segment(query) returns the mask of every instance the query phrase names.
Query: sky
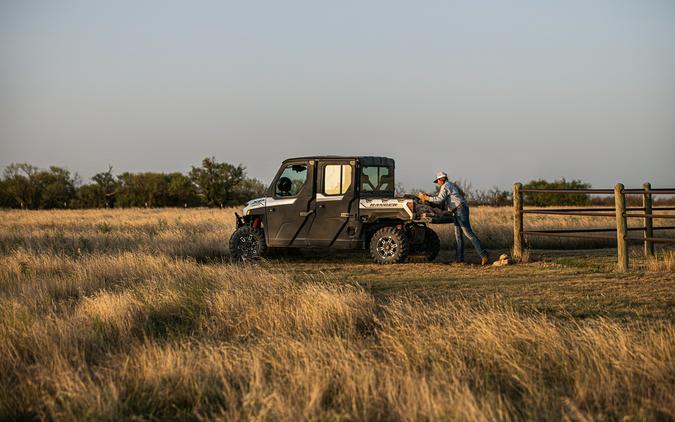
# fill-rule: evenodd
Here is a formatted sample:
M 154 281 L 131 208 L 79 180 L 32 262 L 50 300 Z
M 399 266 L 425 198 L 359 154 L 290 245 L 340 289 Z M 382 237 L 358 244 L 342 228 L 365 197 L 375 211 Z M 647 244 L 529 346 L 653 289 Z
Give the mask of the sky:
M 409 188 L 429 188 L 437 170 L 447 171 L 452 179 L 468 180 L 476 189 L 509 188 L 514 182 L 542 178 L 582 179 L 597 187 L 610 187 L 619 182 L 636 187 L 649 180 L 655 187 L 675 185 L 675 0 L 366 1 L 146 1 L 0 0 L 0 166 L 26 161 L 43 168 L 54 164 L 78 172 L 84 180 L 112 165 L 115 171 L 187 171 L 206 157 L 246 166 L 248 175 L 269 182 L 282 160 L 291 156 L 325 154 L 389 156 L 397 161 L 397 180 Z

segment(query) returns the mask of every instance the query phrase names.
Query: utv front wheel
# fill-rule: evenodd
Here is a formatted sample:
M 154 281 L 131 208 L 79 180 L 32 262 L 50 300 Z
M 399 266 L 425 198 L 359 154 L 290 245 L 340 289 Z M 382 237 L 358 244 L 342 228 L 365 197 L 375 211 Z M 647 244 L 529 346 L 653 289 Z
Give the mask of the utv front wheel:
M 407 236 L 402 231 L 392 227 L 384 227 L 377 231 L 372 237 L 370 243 L 370 253 L 375 262 L 379 264 L 391 264 L 403 261 L 407 258 L 409 251 L 409 244 Z
M 257 258 L 264 256 L 267 249 L 263 230 L 254 228 L 250 226 L 242 226 L 234 232 L 230 239 L 229 244 L 230 256 L 235 260 L 240 261 L 244 261 Z

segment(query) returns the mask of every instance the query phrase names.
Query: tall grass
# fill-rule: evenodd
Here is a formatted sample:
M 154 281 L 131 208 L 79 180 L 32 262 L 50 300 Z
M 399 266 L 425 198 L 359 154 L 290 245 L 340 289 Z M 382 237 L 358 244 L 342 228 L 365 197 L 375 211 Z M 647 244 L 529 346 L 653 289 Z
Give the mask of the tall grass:
M 234 208 L 226 209 L 174 209 L 164 208 L 160 209 L 123 209 L 26 211 L 16 210 L 0 212 L 0 252 L 6 252 L 18 248 L 34 251 L 50 251 L 55 253 L 73 255 L 95 252 L 119 252 L 124 251 L 168 254 L 174 256 L 191 257 L 199 259 L 220 258 L 228 256 L 227 242 L 234 229 Z
M 641 261 L 641 257 L 637 256 L 634 260 L 641 263 L 640 267 L 653 272 L 675 272 L 675 251 L 671 250 L 663 250 L 661 251 L 657 251 L 653 256 Z
M 66 210 L 38 211 L 0 211 L 0 254 L 20 247 L 27 250 L 72 254 L 131 251 L 136 252 L 163 253 L 179 257 L 191 257 L 201 260 L 224 258 L 228 255 L 227 241 L 234 228 L 234 213 L 238 209 L 163 209 Z M 511 207 L 475 207 L 471 209 L 471 224 L 486 248 L 493 249 L 509 249 L 513 243 L 513 216 Z M 525 227 L 532 230 L 570 228 L 613 227 L 614 219 L 607 217 L 586 217 L 527 215 L 525 219 Z M 616 246 L 614 241 L 544 237 L 528 237 L 528 246 L 532 248 L 573 249 L 608 247 Z M 433 225 L 433 229 L 437 231 L 445 248 L 454 246 L 454 225 Z M 636 219 L 629 219 L 630 226 L 637 226 L 641 222 Z M 655 226 L 665 224 L 663 220 L 655 220 Z M 672 236 L 675 231 L 658 233 Z
M 0 373 L 0 418 L 81 419 L 125 419 L 139 416 L 152 419 L 366 419 L 414 420 L 443 418 L 464 420 L 674 418 L 675 328 L 668 322 L 626 325 L 601 319 L 582 324 L 558 321 L 541 314 L 522 314 L 505 305 L 488 301 L 480 305 L 446 298 L 424 299 L 406 293 L 381 303 L 361 288 L 326 275 L 299 281 L 288 268 L 272 271 L 256 266 L 202 265 L 194 261 L 139 253 L 123 253 L 82 257 L 18 252 L 7 255 L 0 265 Z
M 113 419 L 169 420 L 239 419 L 284 420 L 313 419 L 374 420 L 514 420 L 675 419 L 675 329 L 671 319 L 657 317 L 631 322 L 618 318 L 566 318 L 513 306 L 491 293 L 469 299 L 456 295 L 425 295 L 404 289 L 379 296 L 332 271 L 304 273 L 280 261 L 254 266 L 229 264 L 225 241 L 233 227 L 229 210 L 100 211 L 5 212 L 0 220 L 0 419 L 108 420 Z M 575 282 L 573 272 L 555 273 L 549 267 L 532 265 L 531 283 L 541 282 L 542 289 Z M 508 212 L 497 208 L 492 216 L 475 212 L 477 227 L 499 229 Z M 672 270 L 672 256 L 660 257 L 653 271 Z M 405 266 L 393 266 L 390 277 L 406 276 Z M 649 283 L 643 280 L 626 279 L 631 283 Z M 539 300 L 535 287 L 532 300 Z

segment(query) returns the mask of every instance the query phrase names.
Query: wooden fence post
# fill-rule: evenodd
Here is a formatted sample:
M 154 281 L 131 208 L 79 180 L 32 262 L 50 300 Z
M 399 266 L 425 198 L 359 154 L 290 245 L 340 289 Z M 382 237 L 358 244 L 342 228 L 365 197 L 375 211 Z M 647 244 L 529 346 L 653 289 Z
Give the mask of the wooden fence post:
M 647 182 L 643 184 L 644 193 L 643 194 L 643 206 L 645 214 L 652 214 L 652 203 L 651 184 Z M 650 217 L 644 217 L 644 234 L 646 238 L 653 237 L 653 219 Z M 644 245 L 644 252 L 646 257 L 654 257 L 654 243 L 650 240 L 645 240 Z
M 620 183 L 616 184 L 614 189 L 617 237 L 618 271 L 621 272 L 626 272 L 628 269 L 629 261 L 626 238 L 627 236 L 627 232 L 626 205 L 625 200 L 624 185 Z
M 522 183 L 515 183 L 513 189 L 514 217 L 514 244 L 513 249 L 514 259 L 520 259 L 523 255 L 523 246 L 524 242 L 523 235 L 523 204 Z

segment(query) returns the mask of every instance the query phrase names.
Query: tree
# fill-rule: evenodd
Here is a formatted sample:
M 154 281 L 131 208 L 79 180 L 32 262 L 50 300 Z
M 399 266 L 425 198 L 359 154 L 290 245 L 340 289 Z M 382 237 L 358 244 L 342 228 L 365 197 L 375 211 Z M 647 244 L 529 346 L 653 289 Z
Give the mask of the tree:
M 98 173 L 91 178 L 99 188 L 96 190 L 96 194 L 99 195 L 96 199 L 96 203 L 103 203 L 106 208 L 115 206 L 115 197 L 119 189 L 120 184 L 112 174 L 112 166 L 109 165 L 107 171 Z
M 256 179 L 245 178 L 244 180 L 233 189 L 232 198 L 232 203 L 238 204 L 243 204 L 251 199 L 258 198 L 264 196 L 267 188 L 262 182 Z
M 171 173 L 157 173 L 153 172 L 133 173 L 127 172 L 115 177 L 110 166 L 107 171 L 98 173 L 92 177 L 92 183 L 80 186 L 78 174 L 71 174 L 67 169 L 53 166 L 46 171 L 26 163 L 15 163 L 6 167 L 0 178 L 0 207 L 39 209 L 73 207 L 86 208 L 124 206 L 147 206 L 154 207 L 169 206 L 226 205 L 243 202 L 254 196 L 261 196 L 266 188 L 258 180 L 245 178 L 244 167 L 217 162 L 214 158 L 208 158 L 202 161 L 202 167 L 193 167 L 189 175 L 177 172 Z
M 165 206 L 167 202 L 168 192 L 168 185 L 166 177 L 163 173 L 146 172 L 142 173 L 132 173 L 126 172 L 118 176 L 119 187 L 116 197 L 116 203 L 121 206 L 126 207 L 143 206 L 152 207 Z
M 195 206 L 200 204 L 200 199 L 197 194 L 195 186 L 190 178 L 190 177 L 178 172 L 167 174 L 168 192 L 168 200 L 167 205 L 172 206 Z
M 143 206 L 143 199 L 135 175 L 129 172 L 125 172 L 116 177 L 119 185 L 115 195 L 115 205 L 122 207 L 126 207 Z
M 564 206 L 573 206 L 588 205 L 591 203 L 589 194 L 584 194 L 530 193 L 526 193 L 524 199 L 526 204 L 536 206 L 551 206 L 555 205 Z M 537 180 L 533 180 L 524 185 L 524 189 L 591 189 L 591 184 L 578 180 L 574 180 L 568 181 L 564 178 L 551 182 L 541 179 Z
M 105 194 L 99 185 L 95 183 L 87 184 L 81 186 L 77 189 L 76 196 L 72 204 L 74 208 L 100 208 L 107 207 L 105 200 Z
M 512 193 L 509 191 L 502 190 L 495 186 L 491 189 L 487 190 L 478 190 L 474 191 L 472 195 L 472 199 L 474 203 L 480 205 L 501 206 L 508 205 L 512 204 Z
M 63 208 L 69 206 L 75 195 L 78 178 L 77 174 L 72 176 L 67 169 L 53 166 L 45 171 L 26 163 L 10 164 L 5 168 L 2 183 L 2 202 L 6 205 L 14 207 L 33 209 L 42 208 Z
M 226 163 L 218 163 L 214 157 L 203 159 L 201 167 L 192 167 L 189 176 L 196 187 L 196 191 L 201 198 L 203 203 L 208 206 L 222 206 L 233 202 L 232 194 L 234 187 L 241 183 L 245 175 L 245 168 L 241 165 L 236 166 Z
M 72 205 L 77 208 L 109 208 L 114 206 L 115 196 L 119 188 L 119 183 L 112 174 L 112 166 L 109 166 L 107 171 L 95 174 L 91 179 L 94 183 L 82 185 L 78 188 Z
M 76 184 L 78 184 L 78 177 L 76 173 L 73 177 L 68 170 L 60 167 L 51 166 L 48 171 L 40 171 L 36 173 L 33 179 L 33 183 L 38 195 L 38 202 L 37 207 L 42 209 L 63 208 L 68 207 L 75 197 L 76 193 Z
M 143 205 L 150 207 L 165 206 L 167 202 L 168 192 L 168 183 L 165 174 L 152 172 L 146 172 L 135 175 L 138 179 L 138 184 L 143 200 Z
M 39 170 L 38 168 L 27 163 L 13 163 L 5 168 L 3 176 L 6 195 L 12 199 L 14 207 L 25 208 L 34 208 L 38 201 L 36 189 L 33 179 Z
M 14 198 L 9 194 L 7 187 L 7 181 L 0 179 L 0 208 L 9 208 L 15 206 Z

